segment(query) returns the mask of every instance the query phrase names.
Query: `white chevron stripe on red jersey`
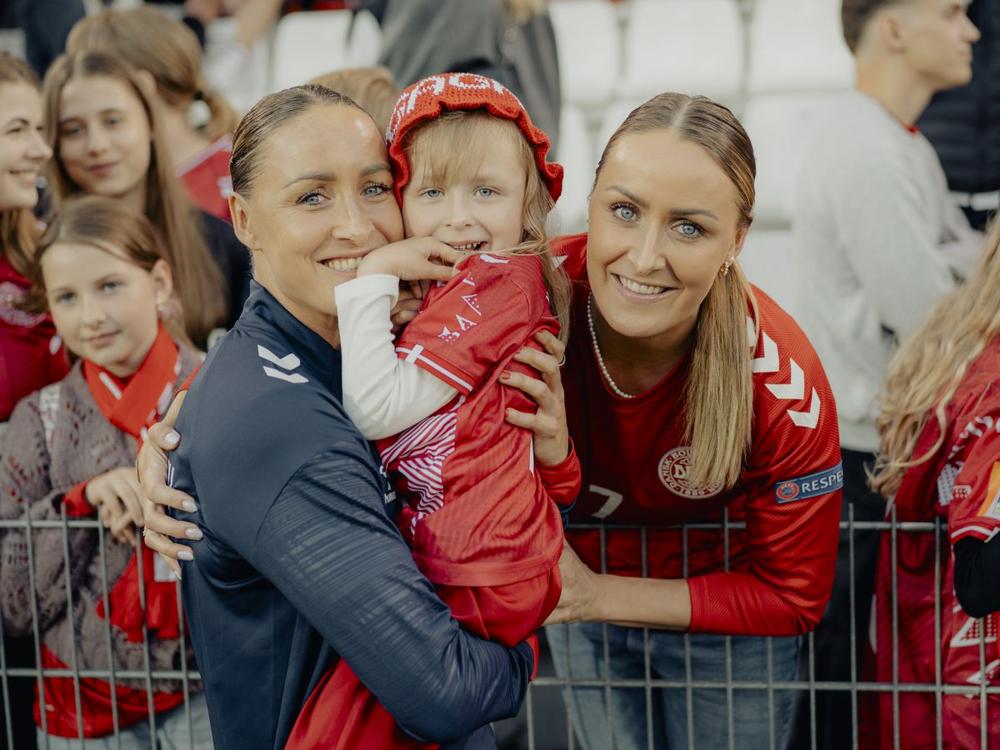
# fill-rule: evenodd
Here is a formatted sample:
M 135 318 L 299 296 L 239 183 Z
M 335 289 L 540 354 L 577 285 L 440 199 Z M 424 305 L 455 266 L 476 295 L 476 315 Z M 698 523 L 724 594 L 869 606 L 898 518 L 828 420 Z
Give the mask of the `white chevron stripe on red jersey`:
M 793 359 L 789 357 L 789 380 L 785 382 L 769 382 L 764 385 L 778 399 L 799 403 L 805 398 L 806 392 L 805 375 L 800 365 Z M 759 334 L 762 352 L 752 361 L 752 372 L 756 375 L 764 375 L 781 371 L 782 360 L 777 343 L 762 329 Z M 821 411 L 821 401 L 816 389 L 812 387 L 809 405 L 806 410 L 795 410 L 790 407 L 785 411 L 796 426 L 812 430 L 817 426 Z M 755 347 L 757 342 L 756 329 L 751 318 L 748 317 L 748 336 Z

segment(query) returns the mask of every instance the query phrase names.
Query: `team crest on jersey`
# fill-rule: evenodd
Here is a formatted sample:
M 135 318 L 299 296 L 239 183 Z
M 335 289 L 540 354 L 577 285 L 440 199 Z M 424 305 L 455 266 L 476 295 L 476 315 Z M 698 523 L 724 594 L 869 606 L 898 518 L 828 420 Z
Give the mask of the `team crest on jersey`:
M 659 462 L 658 473 L 661 482 L 670 491 L 676 495 L 690 499 L 704 499 L 712 497 L 720 493 L 722 489 L 721 484 L 704 487 L 695 487 L 690 484 L 689 473 L 691 458 L 691 448 L 687 446 L 678 446 L 664 454 Z

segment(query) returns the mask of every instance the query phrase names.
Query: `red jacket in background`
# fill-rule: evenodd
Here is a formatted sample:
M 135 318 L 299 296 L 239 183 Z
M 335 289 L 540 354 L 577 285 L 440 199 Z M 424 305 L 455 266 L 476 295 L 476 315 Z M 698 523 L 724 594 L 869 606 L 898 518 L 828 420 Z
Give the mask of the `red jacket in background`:
M 31 313 L 18 309 L 17 305 L 26 300 L 30 283 L 16 272 L 4 256 L 0 254 L 0 422 L 6 422 L 18 401 L 38 389 L 64 377 L 68 371 L 67 357 L 50 318 L 45 314 Z

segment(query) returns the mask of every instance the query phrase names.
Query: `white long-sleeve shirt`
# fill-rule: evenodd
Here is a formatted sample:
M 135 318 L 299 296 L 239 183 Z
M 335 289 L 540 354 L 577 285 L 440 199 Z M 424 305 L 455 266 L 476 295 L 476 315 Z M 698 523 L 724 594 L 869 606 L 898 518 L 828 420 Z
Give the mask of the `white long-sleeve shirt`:
M 799 177 L 793 228 L 797 255 L 792 264 L 801 296 L 801 322 L 821 358 L 837 400 L 842 446 L 859 451 L 876 451 L 878 444 L 875 400 L 895 348 L 923 322 L 936 302 L 956 286 L 956 276 L 967 276 L 980 255 L 982 236 L 970 228 L 961 211 L 950 202 L 944 170 L 926 137 L 901 125 L 871 96 L 855 91 L 846 94 L 817 133 Z
M 343 404 L 350 418 L 367 440 L 376 440 L 397 434 L 434 413 L 459 393 L 442 380 L 397 355 L 391 328 L 390 312 L 398 297 L 399 278 L 390 275 L 374 274 L 359 277 L 335 287 L 335 296 L 341 341 Z

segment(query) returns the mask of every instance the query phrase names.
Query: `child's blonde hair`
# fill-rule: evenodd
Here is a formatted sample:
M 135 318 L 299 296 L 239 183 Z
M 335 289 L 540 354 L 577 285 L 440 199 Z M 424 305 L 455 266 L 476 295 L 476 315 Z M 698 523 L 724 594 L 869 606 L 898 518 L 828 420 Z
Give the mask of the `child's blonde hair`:
M 447 184 L 461 175 L 475 173 L 488 145 L 504 139 L 517 147 L 520 161 L 527 175 L 522 213 L 522 229 L 519 246 L 504 249 L 502 253 L 541 256 L 543 273 L 551 309 L 560 326 L 560 339 L 565 343 L 569 333 L 570 284 L 565 272 L 557 265 L 549 248 L 545 222 L 554 202 L 538 171 L 533 150 L 515 122 L 493 116 L 481 110 L 445 112 L 434 119 L 420 124 L 407 134 L 404 149 L 413 171 L 413 182 Z

